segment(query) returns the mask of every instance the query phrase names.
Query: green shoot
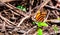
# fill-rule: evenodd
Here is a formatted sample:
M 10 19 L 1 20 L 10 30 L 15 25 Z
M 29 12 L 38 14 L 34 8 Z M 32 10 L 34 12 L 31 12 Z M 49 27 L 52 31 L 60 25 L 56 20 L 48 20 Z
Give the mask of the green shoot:
M 38 27 L 47 26 L 48 26 L 48 24 L 44 22 L 33 22 L 33 24 L 37 24 L 38 28 L 39 28 L 37 32 L 38 32 L 38 35 L 43 35 L 43 30 Z
M 47 26 L 48 26 L 48 24 L 44 22 L 38 22 L 37 25 L 38 27 Z
M 37 32 L 38 32 L 38 35 L 43 35 L 43 30 L 39 28 Z
M 37 24 L 38 27 L 47 26 L 48 26 L 48 24 L 44 22 L 33 22 L 33 24 Z

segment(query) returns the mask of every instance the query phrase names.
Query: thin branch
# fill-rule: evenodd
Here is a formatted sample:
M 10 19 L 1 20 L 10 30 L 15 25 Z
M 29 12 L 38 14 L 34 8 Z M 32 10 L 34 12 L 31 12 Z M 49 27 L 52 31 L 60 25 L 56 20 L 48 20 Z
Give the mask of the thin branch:
M 8 8 L 12 7 L 14 11 L 16 11 L 16 12 L 25 16 L 27 16 L 25 13 L 18 9 L 14 6 L 8 3 L 8 4 L 10 7 Z M 14 9 L 15 9 L 16 10 L 14 10 Z
M 46 0 L 45 2 L 41 3 L 39 8 L 37 9 L 40 10 L 51 0 Z M 38 12 L 38 11 L 34 14 L 36 15 Z
M 47 22 L 58 23 L 60 23 L 60 20 L 54 19 L 50 19 L 52 20 L 47 20 Z
M 30 16 L 25 16 L 27 17 L 22 18 L 21 22 L 18 22 L 20 23 L 16 26 L 18 27 L 22 24 L 24 20 L 30 18 Z
M 34 27 L 28 30 L 28 31 L 23 34 L 24 35 L 25 35 L 31 31 L 33 29 L 38 27 L 36 26 L 34 26 Z
M 16 28 L 12 31 L 18 31 L 18 29 L 17 28 L 19 28 L 20 26 L 23 22 L 25 20 L 31 17 L 29 16 L 25 16 L 27 17 L 22 18 L 20 22 L 19 22 L 17 26 L 15 27 L 18 27 Z
M 1 13 L 0 16 L 4 21 L 9 22 L 14 25 L 16 25 L 16 24 L 7 19 L 2 16 L 1 17 Z
M 5 27 L 6 23 L 4 22 L 3 21 L 2 31 L 6 31 Z
M 59 16 L 53 11 L 52 11 L 57 18 L 59 18 Z
M 44 20 L 43 22 L 47 22 L 46 21 L 48 18 L 50 13 L 49 9 L 48 12 L 47 16 Z

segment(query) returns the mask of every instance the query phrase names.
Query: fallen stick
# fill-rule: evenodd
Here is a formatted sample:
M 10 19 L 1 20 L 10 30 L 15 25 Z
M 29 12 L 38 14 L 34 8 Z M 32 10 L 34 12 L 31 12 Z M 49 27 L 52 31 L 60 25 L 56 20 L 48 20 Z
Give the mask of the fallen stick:
M 50 19 L 52 20 L 47 20 L 47 22 L 59 23 L 60 23 L 60 20 L 54 19 Z
M 25 35 L 31 31 L 33 29 L 38 27 L 36 26 L 34 26 L 34 27 L 28 30 L 28 31 L 23 34 L 24 35 Z
M 60 9 L 53 6 L 45 5 L 45 6 L 47 9 L 56 10 L 60 11 Z
M 41 4 L 39 8 L 40 9 L 44 7 L 49 1 L 50 1 L 52 0 L 47 0 L 42 3 Z
M 6 31 L 6 26 L 5 28 L 6 23 L 4 22 L 3 21 L 2 31 Z
M 2 2 L 7 2 L 16 1 L 20 1 L 18 0 L 0 0 Z
M 49 33 L 49 34 L 53 34 L 60 33 L 60 29 L 59 31 Z
M 21 20 L 13 31 L 18 31 L 17 27 L 18 28 L 19 28 L 21 24 L 22 24 L 24 20 L 30 18 L 30 16 L 25 16 L 27 17 L 22 18 L 22 20 Z
M 14 6 L 8 3 L 6 4 L 13 8 L 10 9 L 14 8 L 12 9 L 17 9 L 13 11 L 15 11 L 20 14 L 25 15 L 23 16 L 27 16 L 27 14 L 26 14 L 22 11 L 18 9 Z
M 7 19 L 2 16 L 1 17 L 1 13 L 0 13 L 0 17 L 6 22 L 8 22 L 14 25 L 16 25 L 16 24 Z
M 14 6 L 8 3 L 7 4 L 3 2 L 0 3 L 2 3 L 9 8 L 14 10 L 16 12 L 25 16 L 26 16 L 28 15 L 22 12 L 22 11 L 18 9 Z
M 23 18 L 22 19 L 18 24 L 17 27 L 18 27 L 22 24 L 24 20 L 30 18 L 30 16 L 27 16 Z
M 50 14 L 50 11 L 48 10 L 49 11 L 46 18 L 45 18 L 43 22 L 47 22 L 46 21 L 48 18 Z
M 7 25 L 6 23 L 5 27 L 10 28 L 15 28 L 10 25 Z M 0 24 L 0 27 L 4 25 L 2 24 Z

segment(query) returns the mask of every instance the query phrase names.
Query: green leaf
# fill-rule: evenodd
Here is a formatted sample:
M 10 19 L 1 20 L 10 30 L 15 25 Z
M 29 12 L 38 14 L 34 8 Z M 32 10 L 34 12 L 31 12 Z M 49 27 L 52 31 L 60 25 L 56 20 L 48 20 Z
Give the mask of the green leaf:
M 39 27 L 43 26 L 40 24 L 43 22 L 38 22 L 36 23 L 38 27 Z
M 26 8 L 23 8 L 23 11 L 26 11 Z
M 37 24 L 35 23 L 37 22 L 32 22 L 33 25 Z
M 37 33 L 38 31 L 38 35 L 43 35 L 43 30 L 42 29 L 38 29 Z
M 23 9 L 23 6 L 21 6 L 21 9 Z
M 55 25 L 53 29 L 55 30 L 53 31 L 58 31 L 58 27 L 56 26 Z
M 44 22 L 39 22 L 37 23 L 38 27 L 44 26 L 48 26 L 48 24 Z
M 23 11 L 26 11 L 26 8 L 22 6 L 19 6 L 15 7 Z
M 20 8 L 22 6 L 17 6 L 17 8 Z
M 21 6 L 17 6 L 16 8 L 21 9 Z

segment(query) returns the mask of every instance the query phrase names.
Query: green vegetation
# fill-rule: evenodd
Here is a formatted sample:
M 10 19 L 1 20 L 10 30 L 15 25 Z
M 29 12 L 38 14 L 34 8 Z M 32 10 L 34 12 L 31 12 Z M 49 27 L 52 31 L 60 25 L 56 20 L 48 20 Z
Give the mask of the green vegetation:
M 44 22 L 38 22 L 37 25 L 38 27 L 47 26 L 48 26 L 48 24 Z
M 38 32 L 38 35 L 43 35 L 43 30 L 39 28 L 37 32 Z
M 39 27 L 43 27 L 41 26 L 45 27 L 49 25 L 45 22 L 33 22 L 33 24 L 37 24 L 38 28 L 38 32 L 37 30 L 38 34 L 39 35 L 43 35 L 43 30 Z
M 54 31 L 58 31 L 58 27 L 56 25 L 53 27 Z
M 38 27 L 47 26 L 49 25 L 45 22 L 33 22 L 33 24 L 37 24 Z
M 22 6 L 17 6 L 17 8 L 21 10 L 26 12 L 26 8 Z

